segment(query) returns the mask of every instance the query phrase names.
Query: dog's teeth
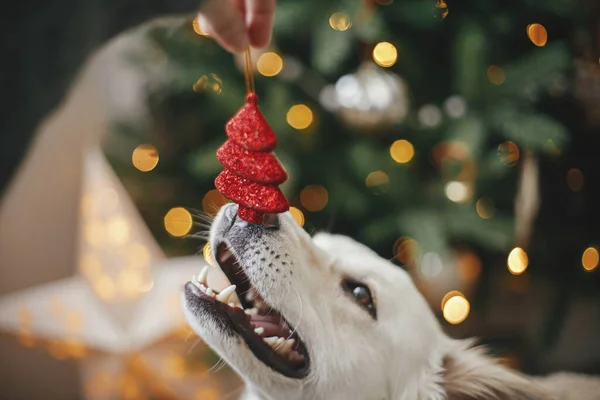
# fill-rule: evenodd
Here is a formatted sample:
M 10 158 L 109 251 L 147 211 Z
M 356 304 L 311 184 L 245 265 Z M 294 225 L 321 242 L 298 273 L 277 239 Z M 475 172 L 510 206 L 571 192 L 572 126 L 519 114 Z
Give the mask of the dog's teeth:
M 262 335 L 264 332 L 264 328 L 262 327 L 258 327 L 260 328 L 255 328 L 254 331 L 257 335 Z
M 213 290 L 211 290 L 213 289 L 209 287 L 208 289 L 207 287 L 206 294 L 212 297 L 214 297 L 214 293 L 215 294 Z
M 278 349 L 278 353 L 286 357 L 289 357 L 290 352 L 292 351 L 292 347 L 295 343 L 295 339 L 289 339 L 284 341 Z M 279 338 L 282 339 L 284 338 Z
M 258 310 L 256 308 L 253 308 L 249 309 L 244 309 L 244 312 L 248 315 L 256 315 L 258 314 Z
M 304 360 L 304 356 L 296 351 L 292 351 L 288 357 L 290 361 L 298 363 L 302 362 Z
M 193 285 L 199 289 L 204 292 L 204 290 L 201 284 L 196 281 L 197 280 L 192 279 L 191 282 Z
M 278 337 L 274 336 L 272 337 L 263 338 L 263 342 L 264 340 L 269 346 L 274 347 L 275 347 L 278 339 Z
M 206 285 L 206 280 L 208 273 L 209 267 L 207 266 L 205 266 L 200 273 L 197 278 L 197 280 L 201 283 Z
M 235 292 L 236 286 L 237 285 L 231 285 L 220 292 L 216 297 L 217 300 L 221 302 L 226 303 L 232 293 Z
M 228 306 L 232 308 L 235 308 L 236 305 L 234 303 L 230 302 L 229 304 L 228 302 Z
M 284 343 L 285 339 L 283 337 L 279 337 L 277 340 L 276 344 L 279 346 L 280 346 Z

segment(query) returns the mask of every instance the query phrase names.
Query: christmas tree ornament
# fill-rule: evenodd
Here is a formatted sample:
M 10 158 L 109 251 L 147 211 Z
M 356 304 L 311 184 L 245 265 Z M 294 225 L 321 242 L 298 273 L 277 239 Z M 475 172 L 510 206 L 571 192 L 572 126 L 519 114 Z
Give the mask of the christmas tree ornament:
M 262 224 L 266 215 L 286 212 L 289 208 L 289 204 L 278 186 L 287 180 L 286 172 L 273 152 L 277 144 L 277 138 L 257 105 L 258 99 L 254 89 L 254 85 L 250 50 L 246 50 L 245 60 L 245 73 L 247 90 L 246 103 L 226 125 L 225 129 L 228 139 L 217 151 L 217 158 L 225 169 L 216 177 L 215 186 L 225 197 L 239 205 L 238 214 L 240 218 L 254 224 Z
M 356 73 L 345 75 L 339 78 L 335 85 L 324 87 L 319 97 L 322 105 L 331 111 L 337 111 L 341 119 L 348 125 L 357 129 L 368 130 L 384 129 L 394 124 L 401 123 L 405 118 L 409 109 L 408 91 L 402 79 L 395 74 L 384 70 L 371 62 L 366 62 L 361 65 Z

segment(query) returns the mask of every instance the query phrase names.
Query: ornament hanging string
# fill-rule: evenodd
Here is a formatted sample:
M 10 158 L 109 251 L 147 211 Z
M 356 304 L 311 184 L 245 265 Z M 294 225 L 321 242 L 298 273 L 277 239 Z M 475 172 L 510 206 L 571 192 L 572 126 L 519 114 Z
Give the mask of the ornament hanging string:
M 250 48 L 249 46 L 245 51 L 245 66 L 244 71 L 245 79 L 247 94 L 255 93 L 254 76 Z

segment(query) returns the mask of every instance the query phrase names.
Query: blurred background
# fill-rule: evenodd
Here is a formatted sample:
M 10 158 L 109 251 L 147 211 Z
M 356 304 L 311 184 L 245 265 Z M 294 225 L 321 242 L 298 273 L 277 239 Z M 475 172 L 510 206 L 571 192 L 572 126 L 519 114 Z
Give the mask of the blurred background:
M 596 166 L 600 141 L 600 4 L 591 0 L 466 0 L 331 0 L 327 2 L 279 0 L 271 47 L 252 51 L 259 105 L 280 140 L 276 152 L 291 177 L 281 188 L 291 202 L 293 216 L 308 232 L 327 231 L 353 236 L 410 273 L 448 333 L 457 338 L 476 336 L 510 366 L 534 375 L 563 370 L 600 374 L 600 277 L 599 273 L 600 169 Z M 63 1 L 16 5 L 2 13 L 2 110 L 0 145 L 0 382 L 0 399 L 236 399 L 242 389 L 239 379 L 185 327 L 178 302 L 181 285 L 202 267 L 202 215 L 213 215 L 225 201 L 212 182 L 222 169 L 214 153 L 225 140 L 224 125 L 244 102 L 243 58 L 225 52 L 204 33 L 194 15 L 195 1 Z

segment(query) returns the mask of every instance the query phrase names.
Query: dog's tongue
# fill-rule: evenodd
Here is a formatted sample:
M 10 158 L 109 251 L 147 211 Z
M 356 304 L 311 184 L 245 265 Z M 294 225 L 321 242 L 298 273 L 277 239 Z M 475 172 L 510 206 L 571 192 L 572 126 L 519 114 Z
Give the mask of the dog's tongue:
M 267 315 L 252 315 L 250 321 L 250 322 L 254 328 L 262 327 L 264 330 L 263 337 L 270 337 L 275 336 L 287 338 L 292 334 L 284 319 L 277 313 L 272 311 Z

